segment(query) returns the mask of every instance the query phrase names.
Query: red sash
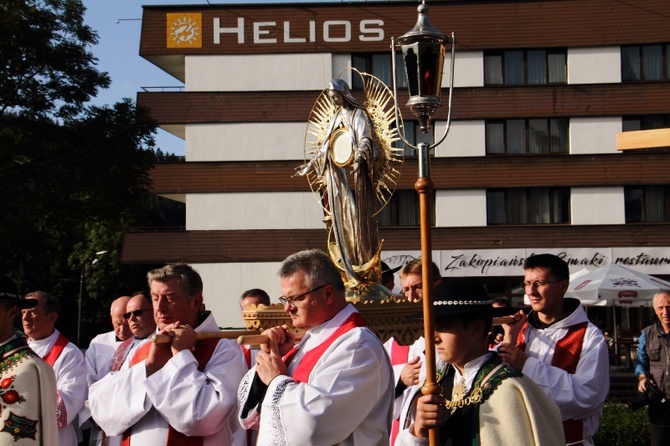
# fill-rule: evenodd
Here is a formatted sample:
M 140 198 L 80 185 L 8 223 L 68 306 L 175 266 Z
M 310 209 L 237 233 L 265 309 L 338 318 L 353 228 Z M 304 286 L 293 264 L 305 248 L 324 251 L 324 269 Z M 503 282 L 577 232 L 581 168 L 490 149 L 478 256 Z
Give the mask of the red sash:
M 210 359 L 218 343 L 217 339 L 198 341 L 192 352 L 198 363 L 198 370 L 203 371 L 207 363 Z M 169 426 L 167 436 L 166 446 L 203 446 L 203 436 L 187 436 L 177 431 L 171 426 Z M 147 342 L 138 349 L 131 359 L 130 363 L 131 367 L 147 358 L 153 342 Z M 132 426 L 123 433 L 122 446 L 130 446 L 130 441 Z
M 43 357 L 43 360 L 53 367 L 56 361 L 59 357 L 63 351 L 65 347 L 69 342 L 67 338 L 60 332 L 56 342 L 48 354 Z
M 69 342 L 69 340 L 60 332 L 56 342 L 48 354 L 44 356 L 43 360 L 53 368 L 55 363 Z M 57 393 L 57 406 L 56 410 L 57 416 L 57 425 L 58 429 L 64 429 L 67 425 L 67 409 L 59 391 Z
M 571 374 L 575 373 L 580 358 L 588 322 L 582 322 L 582 323 L 571 326 L 565 336 L 556 343 L 552 360 L 551 365 L 564 370 Z M 568 444 L 580 445 L 583 438 L 583 420 L 576 420 L 572 419 L 563 421 L 563 425 L 566 442 Z M 520 349 L 525 350 L 526 344 L 524 334 L 526 324 L 524 324 L 517 340 L 517 345 Z
M 311 372 L 321 357 L 325 352 L 339 337 L 356 327 L 363 327 L 367 325 L 359 313 L 352 313 L 342 325 L 327 339 L 322 343 L 305 354 L 302 358 L 291 376 L 295 381 L 302 382 L 308 382 Z M 288 364 L 294 355 L 287 356 L 286 363 Z
M 394 338 L 391 345 L 391 364 L 396 365 L 403 364 L 408 362 L 408 358 L 410 346 L 408 345 L 404 346 L 398 344 Z M 392 446 L 395 444 L 395 440 L 399 432 L 399 418 L 395 418 L 392 420 L 391 433 L 391 438 L 390 445 Z
M 113 355 L 111 364 L 110 371 L 119 371 L 125 359 L 127 353 L 133 342 L 133 337 L 127 339 L 120 344 L 115 351 Z

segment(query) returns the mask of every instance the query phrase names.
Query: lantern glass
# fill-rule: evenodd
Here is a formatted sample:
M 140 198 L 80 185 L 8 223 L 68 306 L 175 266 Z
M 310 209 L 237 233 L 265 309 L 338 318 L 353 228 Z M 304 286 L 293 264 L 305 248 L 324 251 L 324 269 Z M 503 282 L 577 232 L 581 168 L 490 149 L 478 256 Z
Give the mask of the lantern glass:
M 428 97 L 432 96 L 439 98 L 441 94 L 442 72 L 445 55 L 445 46 L 439 42 L 413 42 L 415 43 L 401 45 L 405 70 L 410 98 L 415 96 Z

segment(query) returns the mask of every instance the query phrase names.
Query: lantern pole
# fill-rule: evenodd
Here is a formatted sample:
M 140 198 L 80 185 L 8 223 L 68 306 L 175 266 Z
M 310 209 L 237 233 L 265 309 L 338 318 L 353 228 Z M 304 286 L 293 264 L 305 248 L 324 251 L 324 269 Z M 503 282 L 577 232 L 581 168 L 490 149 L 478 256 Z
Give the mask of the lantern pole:
M 432 311 L 433 303 L 432 294 L 433 284 L 432 271 L 431 204 L 430 199 L 435 187 L 430 177 L 430 151 L 444 141 L 450 128 L 454 71 L 455 45 L 455 36 L 453 32 L 449 37 L 432 27 L 427 16 L 428 7 L 423 0 L 417 9 L 418 19 L 413 29 L 397 39 L 398 43 L 402 50 L 410 97 L 407 105 L 417 118 L 423 133 L 429 133 L 431 117 L 442 104 L 440 97 L 442 73 L 446 41 L 451 43 L 450 81 L 446 129 L 442 137 L 435 143 L 419 142 L 416 146 L 407 141 L 403 131 L 399 133 L 404 143 L 418 151 L 419 171 L 418 178 L 414 186 L 419 196 L 420 216 L 420 230 L 422 261 L 422 304 L 424 325 L 426 380 L 421 390 L 424 395 L 439 395 L 441 390 L 436 380 L 436 365 Z M 396 64 L 396 39 L 392 37 L 391 50 L 395 117 L 398 124 L 399 108 L 397 102 Z M 429 446 L 436 446 L 439 441 L 439 430 L 434 428 L 429 430 Z

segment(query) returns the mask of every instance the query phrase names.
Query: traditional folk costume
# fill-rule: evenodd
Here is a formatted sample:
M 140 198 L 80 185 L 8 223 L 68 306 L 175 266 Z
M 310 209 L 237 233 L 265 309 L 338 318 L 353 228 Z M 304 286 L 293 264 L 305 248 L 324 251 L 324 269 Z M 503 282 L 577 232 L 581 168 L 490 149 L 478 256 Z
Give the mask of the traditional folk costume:
M 542 389 L 558 406 L 562 415 L 566 439 L 568 445 L 592 444 L 592 437 L 597 433 L 604 403 L 609 391 L 609 370 L 608 349 L 603 333 L 588 320 L 585 310 L 577 299 L 564 298 L 565 310 L 570 313 L 567 317 L 547 327 L 543 327 L 535 312 L 528 314 L 528 322 L 520 332 L 517 344 L 529 357 L 523 366 L 522 373 L 539 385 Z
M 488 353 L 465 365 L 465 377 L 461 375 L 455 367 L 438 362 L 438 382 L 442 389 L 443 395 L 452 395 L 447 402 L 447 409 L 451 410 L 448 420 L 439 428 L 439 445 L 444 446 L 508 446 L 526 445 L 561 446 L 566 444 L 562 434 L 560 411 L 543 391 L 529 379 L 502 362 L 497 353 Z M 429 439 L 414 437 L 408 427 L 400 433 L 394 445 L 398 446 L 427 445 Z M 411 411 L 415 410 L 416 400 L 422 393 L 417 389 Z M 411 413 L 408 417 L 408 423 L 415 414 Z
M 145 360 L 151 346 L 151 339 L 141 343 L 134 354 L 129 354 L 119 372 L 112 372 L 89 388 L 89 399 L 94 420 L 110 435 L 123 435 L 123 445 L 142 446 L 199 446 L 244 445 L 244 431 L 240 429 L 235 416 L 237 386 L 246 370 L 241 349 L 234 341 L 224 339 L 199 341 L 192 350 L 183 350 L 175 355 L 159 370 L 150 376 L 146 376 Z M 218 331 L 218 326 L 213 316 L 206 311 L 203 321 L 195 328 L 196 333 Z
M 0 347 L 1 360 L 0 367 L 0 445 L 34 446 L 55 446 L 58 429 L 56 423 L 56 381 L 53 369 L 29 348 L 25 339 L 14 336 Z
M 56 377 L 58 396 L 57 414 L 58 436 L 58 446 L 77 446 L 78 442 L 75 427 L 72 423 L 84 406 L 87 389 L 87 368 L 84 356 L 78 347 L 68 341 L 59 331 L 55 330 L 49 337 L 39 340 L 28 339 L 28 344 L 33 351 L 53 367 Z
M 390 444 L 393 445 L 401 426 L 400 419 L 403 412 L 403 408 L 408 404 L 414 394 L 412 386 L 406 386 L 401 380 L 401 374 L 402 370 L 409 360 L 419 357 L 422 364 L 425 360 L 425 341 L 423 337 L 419 337 L 413 344 L 404 346 L 399 344 L 393 337 L 384 343 L 384 347 L 390 358 L 393 369 L 395 389 L 395 396 L 390 440 Z
M 393 396 L 393 376 L 388 357 L 380 341 L 364 324 L 360 315 L 352 305 L 348 305 L 332 319 L 308 331 L 300 342 L 285 358 L 288 374 L 275 377 L 267 387 L 256 375 L 255 368 L 248 372 L 239 386 L 239 417 L 243 428 L 259 428 L 258 445 L 349 445 L 388 446 Z

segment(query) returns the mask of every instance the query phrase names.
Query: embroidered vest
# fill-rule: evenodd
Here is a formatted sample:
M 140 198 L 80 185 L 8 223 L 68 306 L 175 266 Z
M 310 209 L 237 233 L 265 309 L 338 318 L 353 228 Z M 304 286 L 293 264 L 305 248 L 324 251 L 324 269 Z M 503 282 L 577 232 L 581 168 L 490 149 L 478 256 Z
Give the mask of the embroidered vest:
M 218 343 L 217 339 L 198 341 L 192 352 L 198 363 L 198 370 L 202 372 L 209 361 Z M 203 437 L 199 436 L 187 436 L 177 431 L 170 425 L 168 429 L 166 446 L 202 446 L 203 442 Z M 138 349 L 131 359 L 130 363 L 131 367 L 147 358 L 153 342 L 147 342 Z M 130 446 L 130 441 L 132 433 L 132 426 L 123 433 L 122 446 Z
M 551 365 L 564 370 L 571 374 L 575 373 L 580 358 L 588 322 L 582 322 L 568 328 L 568 331 L 564 337 L 556 342 L 552 359 Z M 572 419 L 563 421 L 563 427 L 567 444 L 572 444 L 579 445 L 583 438 L 583 420 L 577 420 Z M 520 349 L 525 350 L 526 344 L 524 334 L 527 324 L 524 324 L 518 338 L 517 345 Z

